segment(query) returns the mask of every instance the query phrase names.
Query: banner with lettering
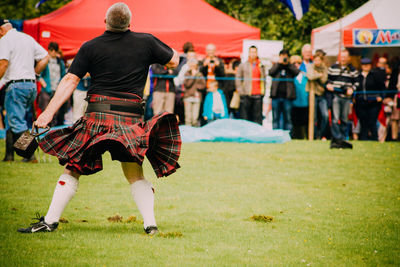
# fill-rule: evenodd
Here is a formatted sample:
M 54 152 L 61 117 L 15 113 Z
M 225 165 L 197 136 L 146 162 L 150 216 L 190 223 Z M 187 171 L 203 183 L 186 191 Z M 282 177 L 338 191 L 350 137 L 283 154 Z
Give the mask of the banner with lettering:
M 387 46 L 400 46 L 400 29 L 353 29 L 353 43 L 354 47 L 366 47 Z

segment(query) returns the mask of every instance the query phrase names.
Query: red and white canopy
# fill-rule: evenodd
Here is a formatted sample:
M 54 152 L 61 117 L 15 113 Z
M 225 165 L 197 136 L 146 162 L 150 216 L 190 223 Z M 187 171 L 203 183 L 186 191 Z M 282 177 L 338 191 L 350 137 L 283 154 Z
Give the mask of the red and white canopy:
M 336 56 L 342 47 L 394 47 L 392 46 L 400 47 L 400 21 L 399 17 L 400 5 L 400 0 L 371 0 L 340 20 L 312 30 L 312 36 L 311 38 L 313 50 L 322 49 L 326 52 L 328 56 Z

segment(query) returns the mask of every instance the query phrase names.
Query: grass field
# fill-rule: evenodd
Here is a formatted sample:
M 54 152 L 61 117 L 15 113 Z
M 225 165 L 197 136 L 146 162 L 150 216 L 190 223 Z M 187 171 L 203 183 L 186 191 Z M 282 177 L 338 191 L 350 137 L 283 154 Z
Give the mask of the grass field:
M 292 141 L 285 144 L 260 144 L 206 143 L 184 144 L 180 163 L 182 167 L 175 175 L 157 180 L 148 162 L 145 162 L 145 172 L 156 188 L 156 218 L 162 234 L 151 238 L 145 235 L 140 222 L 125 222 L 131 214 L 141 220 L 118 162 L 112 162 L 108 154 L 104 157 L 104 172 L 81 178 L 79 191 L 62 215 L 69 223 L 62 223 L 56 232 L 25 235 L 16 232 L 17 228 L 28 225 L 37 211 L 45 215 L 57 180 L 62 168 L 53 157 L 51 162 L 37 164 L 11 163 L 0 163 L 0 266 L 400 266 L 400 143 L 354 142 L 354 150 L 330 150 L 327 142 Z M 255 214 L 273 217 L 271 222 L 251 220 Z M 106 219 L 117 214 L 123 217 L 123 222 L 110 222 Z M 4 157 L 4 141 L 0 141 L 0 158 Z

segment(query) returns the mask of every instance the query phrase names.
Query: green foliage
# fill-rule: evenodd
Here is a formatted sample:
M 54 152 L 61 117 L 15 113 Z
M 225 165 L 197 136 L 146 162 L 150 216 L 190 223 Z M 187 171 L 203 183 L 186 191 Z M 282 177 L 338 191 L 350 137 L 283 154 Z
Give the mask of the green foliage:
M 49 13 L 63 6 L 72 0 L 48 0 L 41 5 L 40 5 L 38 9 L 35 8 L 36 3 L 40 0 L 2 0 L 0 7 L 0 17 L 10 19 L 29 19 L 41 16 Z
M 205 0 L 210 4 L 231 16 L 248 24 L 261 29 L 261 39 L 276 40 L 284 40 L 285 46 L 294 54 L 299 54 L 303 44 L 310 42 L 311 34 L 312 29 L 332 22 L 352 12 L 363 4 L 368 0 L 354 0 L 350 1 L 342 0 L 311 0 L 309 10 L 300 21 L 297 21 L 288 8 L 278 0 L 219 0 Z

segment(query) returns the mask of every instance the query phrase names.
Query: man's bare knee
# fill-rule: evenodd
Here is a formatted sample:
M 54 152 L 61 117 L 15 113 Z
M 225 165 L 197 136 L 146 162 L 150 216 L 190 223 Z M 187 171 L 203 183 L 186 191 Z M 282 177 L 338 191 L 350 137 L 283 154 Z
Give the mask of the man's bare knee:
M 82 175 L 78 173 L 73 171 L 66 168 L 64 170 L 64 174 L 67 174 L 74 177 L 74 178 L 79 179 L 79 177 Z
M 144 179 L 143 171 L 142 166 L 137 163 L 133 162 L 121 162 L 121 165 L 125 176 L 127 180 L 130 184 L 132 184 L 137 181 L 140 180 Z

